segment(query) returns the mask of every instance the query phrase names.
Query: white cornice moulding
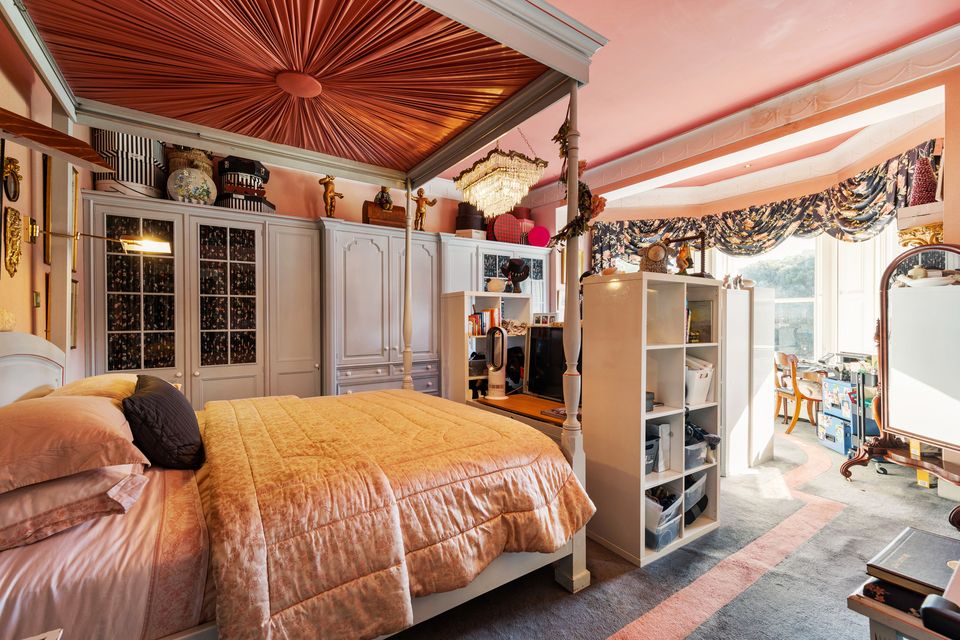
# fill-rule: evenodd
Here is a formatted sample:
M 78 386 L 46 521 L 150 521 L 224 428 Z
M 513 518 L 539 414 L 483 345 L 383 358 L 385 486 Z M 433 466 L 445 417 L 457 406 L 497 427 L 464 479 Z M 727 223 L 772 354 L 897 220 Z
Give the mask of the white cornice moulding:
M 603 194 L 605 186 L 626 181 L 630 179 L 716 149 L 778 128 L 960 65 L 960 24 L 947 29 L 754 106 L 624 157 L 587 170 L 584 179 L 596 194 Z M 561 202 L 564 197 L 563 188 L 551 184 L 536 189 L 527 196 L 523 205 L 530 207 L 542 207 Z
M 821 154 L 760 170 L 702 186 L 662 187 L 608 203 L 606 210 L 612 218 L 617 218 L 617 209 L 646 208 L 660 206 L 685 206 L 702 205 L 822 177 L 834 175 L 868 157 L 879 149 L 937 121 L 943 122 L 943 107 L 930 107 L 862 130 L 836 147 Z
M 591 56 L 601 47 L 607 43 L 607 39 L 576 20 L 541 0 L 416 0 L 422 5 L 492 39 L 581 83 L 587 83 Z
M 21 1 L 17 0 L 0 0 L 0 15 L 26 54 L 36 71 L 55 99 L 72 120 L 76 120 L 75 97 L 42 39 Z
M 405 188 L 405 174 L 401 171 L 370 165 L 216 129 L 82 98 L 77 100 L 77 118 L 80 123 L 93 127 L 113 130 L 160 140 L 170 143 L 195 147 L 221 155 L 232 155 L 254 158 L 268 164 L 316 173 L 326 173 L 375 185 L 386 184 L 395 188 Z

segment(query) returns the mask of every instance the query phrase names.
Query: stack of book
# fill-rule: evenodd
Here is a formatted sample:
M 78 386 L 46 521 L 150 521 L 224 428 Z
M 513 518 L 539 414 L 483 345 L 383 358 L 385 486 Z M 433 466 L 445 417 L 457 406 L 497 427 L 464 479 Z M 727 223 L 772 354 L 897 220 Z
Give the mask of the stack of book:
M 960 560 L 960 540 L 908 527 L 901 532 L 891 543 L 867 563 L 867 574 L 872 578 L 862 586 L 863 595 L 900 610 L 919 618 L 921 605 L 928 594 L 943 595 Z
M 468 335 L 475 337 L 481 337 L 486 335 L 489 329 L 496 326 L 500 326 L 501 322 L 501 316 L 500 309 L 496 308 L 491 308 L 478 311 L 472 314 L 467 317 L 468 329 Z

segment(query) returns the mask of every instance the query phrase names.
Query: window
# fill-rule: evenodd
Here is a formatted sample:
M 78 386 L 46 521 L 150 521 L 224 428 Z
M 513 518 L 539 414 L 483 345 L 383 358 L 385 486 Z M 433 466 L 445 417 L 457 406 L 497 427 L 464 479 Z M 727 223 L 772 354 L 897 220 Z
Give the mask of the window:
M 715 256 L 718 273 L 740 274 L 745 279 L 754 280 L 756 286 L 775 289 L 775 349 L 807 358 L 815 358 L 817 329 L 816 314 L 816 240 L 790 237 L 773 250 L 758 256 L 745 257 Z

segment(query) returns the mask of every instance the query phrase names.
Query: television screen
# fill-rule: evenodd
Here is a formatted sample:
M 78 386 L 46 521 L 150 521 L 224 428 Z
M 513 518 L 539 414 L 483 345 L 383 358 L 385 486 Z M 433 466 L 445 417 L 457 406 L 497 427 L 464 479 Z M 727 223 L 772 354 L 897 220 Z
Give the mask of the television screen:
M 561 402 L 563 402 L 563 373 L 566 368 L 563 346 L 563 327 L 541 326 L 530 326 L 528 330 L 528 366 L 525 372 L 527 393 Z M 582 351 L 577 370 L 582 371 Z

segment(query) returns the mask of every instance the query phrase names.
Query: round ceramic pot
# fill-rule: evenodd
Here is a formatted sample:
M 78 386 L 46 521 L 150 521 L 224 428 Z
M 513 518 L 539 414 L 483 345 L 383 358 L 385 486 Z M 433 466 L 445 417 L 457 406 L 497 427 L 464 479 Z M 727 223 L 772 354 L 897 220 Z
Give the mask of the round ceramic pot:
M 167 191 L 170 198 L 177 201 L 198 204 L 213 204 L 217 194 L 217 188 L 211 177 L 199 169 L 191 168 L 182 168 L 171 173 L 167 182 Z

